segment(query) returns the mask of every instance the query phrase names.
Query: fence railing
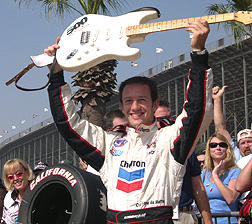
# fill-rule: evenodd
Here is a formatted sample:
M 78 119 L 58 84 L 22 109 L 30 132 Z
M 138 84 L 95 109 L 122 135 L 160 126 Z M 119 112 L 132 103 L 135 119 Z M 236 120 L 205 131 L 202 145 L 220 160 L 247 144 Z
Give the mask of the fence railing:
M 185 63 L 191 60 L 190 53 L 192 52 L 187 52 L 185 53 L 180 55 L 176 57 L 169 60 L 164 61 L 161 63 L 139 74 L 139 76 L 142 76 L 151 77 L 167 70 L 175 67 Z M 216 41 L 210 43 L 206 45 L 206 47 L 209 53 L 211 53 L 222 49 L 234 44 L 234 38 L 233 40 L 232 36 L 227 36 L 225 37 L 220 39 Z
M 220 222 L 218 222 L 218 218 L 220 218 L 224 217 L 228 218 L 228 224 L 231 224 L 231 217 L 239 217 L 239 212 L 238 211 L 236 212 L 217 213 L 211 213 L 213 220 L 214 218 L 215 224 L 223 224 Z M 201 215 L 198 215 L 199 220 L 200 218 L 201 224 L 205 224 L 204 223 L 203 219 Z

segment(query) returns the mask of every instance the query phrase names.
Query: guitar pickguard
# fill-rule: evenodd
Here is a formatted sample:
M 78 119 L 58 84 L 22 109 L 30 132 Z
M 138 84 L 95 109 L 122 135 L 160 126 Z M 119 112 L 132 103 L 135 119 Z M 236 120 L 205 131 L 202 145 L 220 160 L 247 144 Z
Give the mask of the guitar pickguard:
M 57 50 L 56 56 L 58 62 L 64 70 L 72 72 L 82 71 L 94 66 L 107 60 L 116 59 L 116 60 L 131 61 L 138 59 L 141 55 L 139 49 L 129 47 L 132 43 L 144 41 L 144 37 L 126 37 L 126 27 L 132 25 L 144 23 L 150 20 L 158 18 L 159 13 L 156 9 L 150 8 L 146 8 L 143 10 L 137 10 L 121 16 L 114 17 L 92 14 L 82 16 L 73 22 L 65 31 L 62 35 L 59 44 L 61 48 Z

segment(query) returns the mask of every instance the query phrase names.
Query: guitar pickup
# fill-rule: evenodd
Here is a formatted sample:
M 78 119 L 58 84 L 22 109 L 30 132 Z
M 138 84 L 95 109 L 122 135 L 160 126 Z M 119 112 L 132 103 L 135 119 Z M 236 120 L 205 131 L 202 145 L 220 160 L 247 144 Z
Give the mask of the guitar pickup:
M 80 42 L 80 44 L 85 44 L 89 42 L 90 35 L 90 31 L 84 31 L 83 33 L 82 31 Z

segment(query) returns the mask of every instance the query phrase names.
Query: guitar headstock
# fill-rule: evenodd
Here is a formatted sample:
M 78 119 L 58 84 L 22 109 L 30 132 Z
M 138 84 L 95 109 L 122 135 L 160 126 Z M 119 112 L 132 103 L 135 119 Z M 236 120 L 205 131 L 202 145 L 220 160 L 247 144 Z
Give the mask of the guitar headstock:
M 237 11 L 239 12 L 235 13 L 235 21 L 243 23 L 246 26 L 248 26 L 252 24 L 252 12 L 250 11 Z

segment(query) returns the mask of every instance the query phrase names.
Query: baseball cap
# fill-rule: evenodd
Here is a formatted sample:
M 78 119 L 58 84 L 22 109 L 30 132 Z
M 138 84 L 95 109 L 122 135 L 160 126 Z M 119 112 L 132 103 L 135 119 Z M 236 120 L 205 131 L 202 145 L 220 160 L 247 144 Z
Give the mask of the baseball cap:
M 251 130 L 249 129 L 244 129 L 240 131 L 239 131 L 237 135 L 237 142 L 241 141 L 239 140 L 241 139 L 249 137 L 252 137 L 251 134 Z
M 40 161 L 39 163 L 38 161 L 38 163 L 35 167 L 33 171 L 42 170 L 46 169 L 46 168 L 50 166 L 46 163 Z
M 198 144 L 195 149 L 195 152 L 196 156 L 200 155 L 205 154 L 206 148 L 206 142 L 201 142 L 203 143 Z
M 67 160 L 63 160 L 59 163 L 61 164 L 65 164 L 72 165 L 71 161 Z

